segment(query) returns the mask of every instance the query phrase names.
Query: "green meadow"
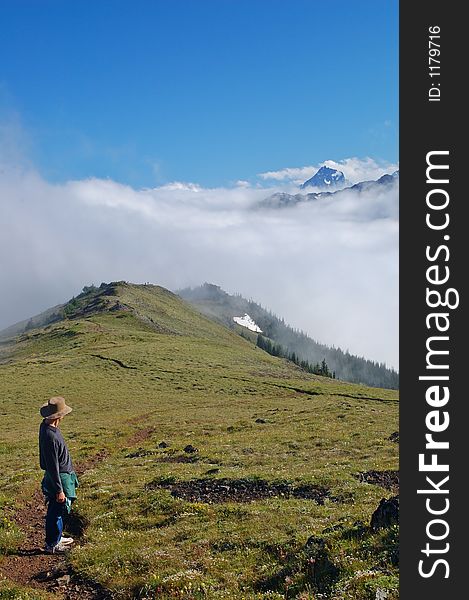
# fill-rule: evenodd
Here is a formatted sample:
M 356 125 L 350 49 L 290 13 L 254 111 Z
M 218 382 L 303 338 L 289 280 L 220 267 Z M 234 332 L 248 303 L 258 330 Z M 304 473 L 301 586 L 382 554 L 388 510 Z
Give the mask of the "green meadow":
M 84 466 L 74 519 L 81 524 L 78 541 L 66 560 L 76 574 L 100 584 L 120 598 L 241 599 L 287 599 L 374 600 L 379 590 L 390 600 L 398 598 L 397 527 L 371 531 L 370 518 L 382 498 L 396 493 L 359 480 L 358 473 L 398 469 L 398 445 L 388 438 L 398 429 L 398 393 L 314 376 L 287 361 L 267 354 L 246 338 L 205 317 L 164 288 L 117 283 L 77 298 L 67 307 L 64 319 L 1 342 L 0 387 L 0 558 L 15 554 L 23 541 L 21 528 L 15 524 L 14 515 L 39 486 L 42 475 L 37 458 L 37 431 L 40 423 L 39 408 L 50 396 L 63 395 L 74 410 L 60 425 L 75 462 Z M 8 576 L 0 588 L 0 598 L 28 597 L 28 591 L 19 592 Z

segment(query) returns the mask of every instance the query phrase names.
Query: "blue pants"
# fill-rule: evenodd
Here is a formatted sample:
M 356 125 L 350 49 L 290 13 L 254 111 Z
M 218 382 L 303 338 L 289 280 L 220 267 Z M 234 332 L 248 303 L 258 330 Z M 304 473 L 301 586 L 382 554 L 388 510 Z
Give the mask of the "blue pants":
M 55 498 L 48 498 L 47 512 L 45 524 L 46 538 L 46 544 L 51 547 L 56 546 L 61 539 L 64 525 L 64 519 L 67 514 L 66 503 L 57 502 Z

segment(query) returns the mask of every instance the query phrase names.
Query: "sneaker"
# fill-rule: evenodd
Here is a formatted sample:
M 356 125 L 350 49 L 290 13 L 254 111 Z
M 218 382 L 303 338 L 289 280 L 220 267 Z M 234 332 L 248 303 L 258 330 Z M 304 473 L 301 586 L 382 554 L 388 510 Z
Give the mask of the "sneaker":
M 69 545 L 73 543 L 74 541 L 75 540 L 71 537 L 61 537 L 59 543 L 63 545 Z
M 44 548 L 44 552 L 47 554 L 60 554 L 64 553 L 69 550 L 70 550 L 69 544 L 63 544 L 60 541 L 57 545 L 53 546 L 46 544 Z

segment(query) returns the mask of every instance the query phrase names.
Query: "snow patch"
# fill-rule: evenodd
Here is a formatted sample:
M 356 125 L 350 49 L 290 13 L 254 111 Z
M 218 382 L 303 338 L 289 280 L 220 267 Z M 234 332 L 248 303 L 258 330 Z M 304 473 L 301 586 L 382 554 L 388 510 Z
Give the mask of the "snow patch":
M 245 327 L 250 330 L 255 332 L 262 333 L 262 331 L 251 317 L 246 313 L 243 317 L 233 317 L 233 321 L 242 326 Z

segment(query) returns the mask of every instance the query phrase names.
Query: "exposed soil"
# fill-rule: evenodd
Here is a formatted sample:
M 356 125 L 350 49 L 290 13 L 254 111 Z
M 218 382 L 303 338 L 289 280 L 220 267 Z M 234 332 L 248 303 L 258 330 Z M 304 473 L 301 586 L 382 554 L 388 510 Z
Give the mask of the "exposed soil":
M 274 497 L 308 499 L 322 505 L 329 494 L 329 490 L 320 486 L 310 485 L 302 485 L 298 486 L 285 482 L 268 482 L 264 480 L 244 479 L 204 479 L 191 480 L 189 481 L 172 483 L 155 481 L 149 484 L 150 488 L 162 487 L 170 490 L 173 496 L 192 502 L 219 503 L 228 502 L 249 502 Z
M 155 432 L 157 428 L 153 426 L 149 427 L 143 428 L 137 431 L 128 438 L 126 444 L 129 446 L 133 446 L 141 443 L 151 437 L 151 435 Z
M 17 554 L 8 555 L 0 562 L 0 573 L 10 580 L 20 585 L 44 590 L 66 600 L 101 600 L 110 599 L 112 595 L 95 582 L 85 580 L 72 573 L 66 563 L 65 555 L 46 555 L 42 550 L 44 543 L 44 521 L 46 510 L 42 494 L 37 490 L 13 518 L 16 523 L 25 534 L 25 540 Z M 71 514 L 71 518 L 65 522 L 66 531 L 74 536 L 78 541 L 84 530 L 75 524 L 80 522 L 80 516 Z
M 148 419 L 154 414 L 154 410 L 146 413 L 137 415 L 126 420 L 125 422 L 129 424 L 139 424 L 139 423 Z
M 107 357 L 97 354 L 93 354 L 89 355 L 99 359 L 112 362 L 116 364 L 120 367 L 125 369 L 136 370 L 137 370 L 137 367 L 131 366 L 124 363 L 121 360 L 113 358 Z
M 380 471 L 370 470 L 370 471 L 359 473 L 358 476 L 359 481 L 381 486 L 386 489 L 399 489 L 399 471 L 394 470 L 390 470 Z
M 278 384 L 271 382 L 264 381 L 263 384 L 294 391 L 298 393 L 303 394 L 310 396 L 320 396 L 325 395 L 325 393 L 296 387 L 287 385 Z M 336 396 L 355 399 L 360 400 L 366 400 L 384 402 L 388 403 L 394 401 L 383 398 L 375 397 L 371 397 L 363 395 L 354 395 L 343 393 L 334 392 L 330 395 Z
M 156 462 L 163 463 L 176 463 L 191 464 L 199 462 L 199 459 L 197 455 L 191 455 L 183 454 L 185 455 L 177 454 L 169 454 L 160 457 L 156 459 Z
M 75 463 L 74 466 L 76 473 L 79 475 L 83 474 L 83 473 L 92 469 L 98 464 L 103 461 L 109 456 L 109 452 L 103 448 L 94 455 L 86 460 Z
M 155 455 L 158 452 L 155 450 L 150 450 L 142 448 L 138 448 L 138 449 L 125 455 L 125 458 L 129 459 L 138 458 Z

